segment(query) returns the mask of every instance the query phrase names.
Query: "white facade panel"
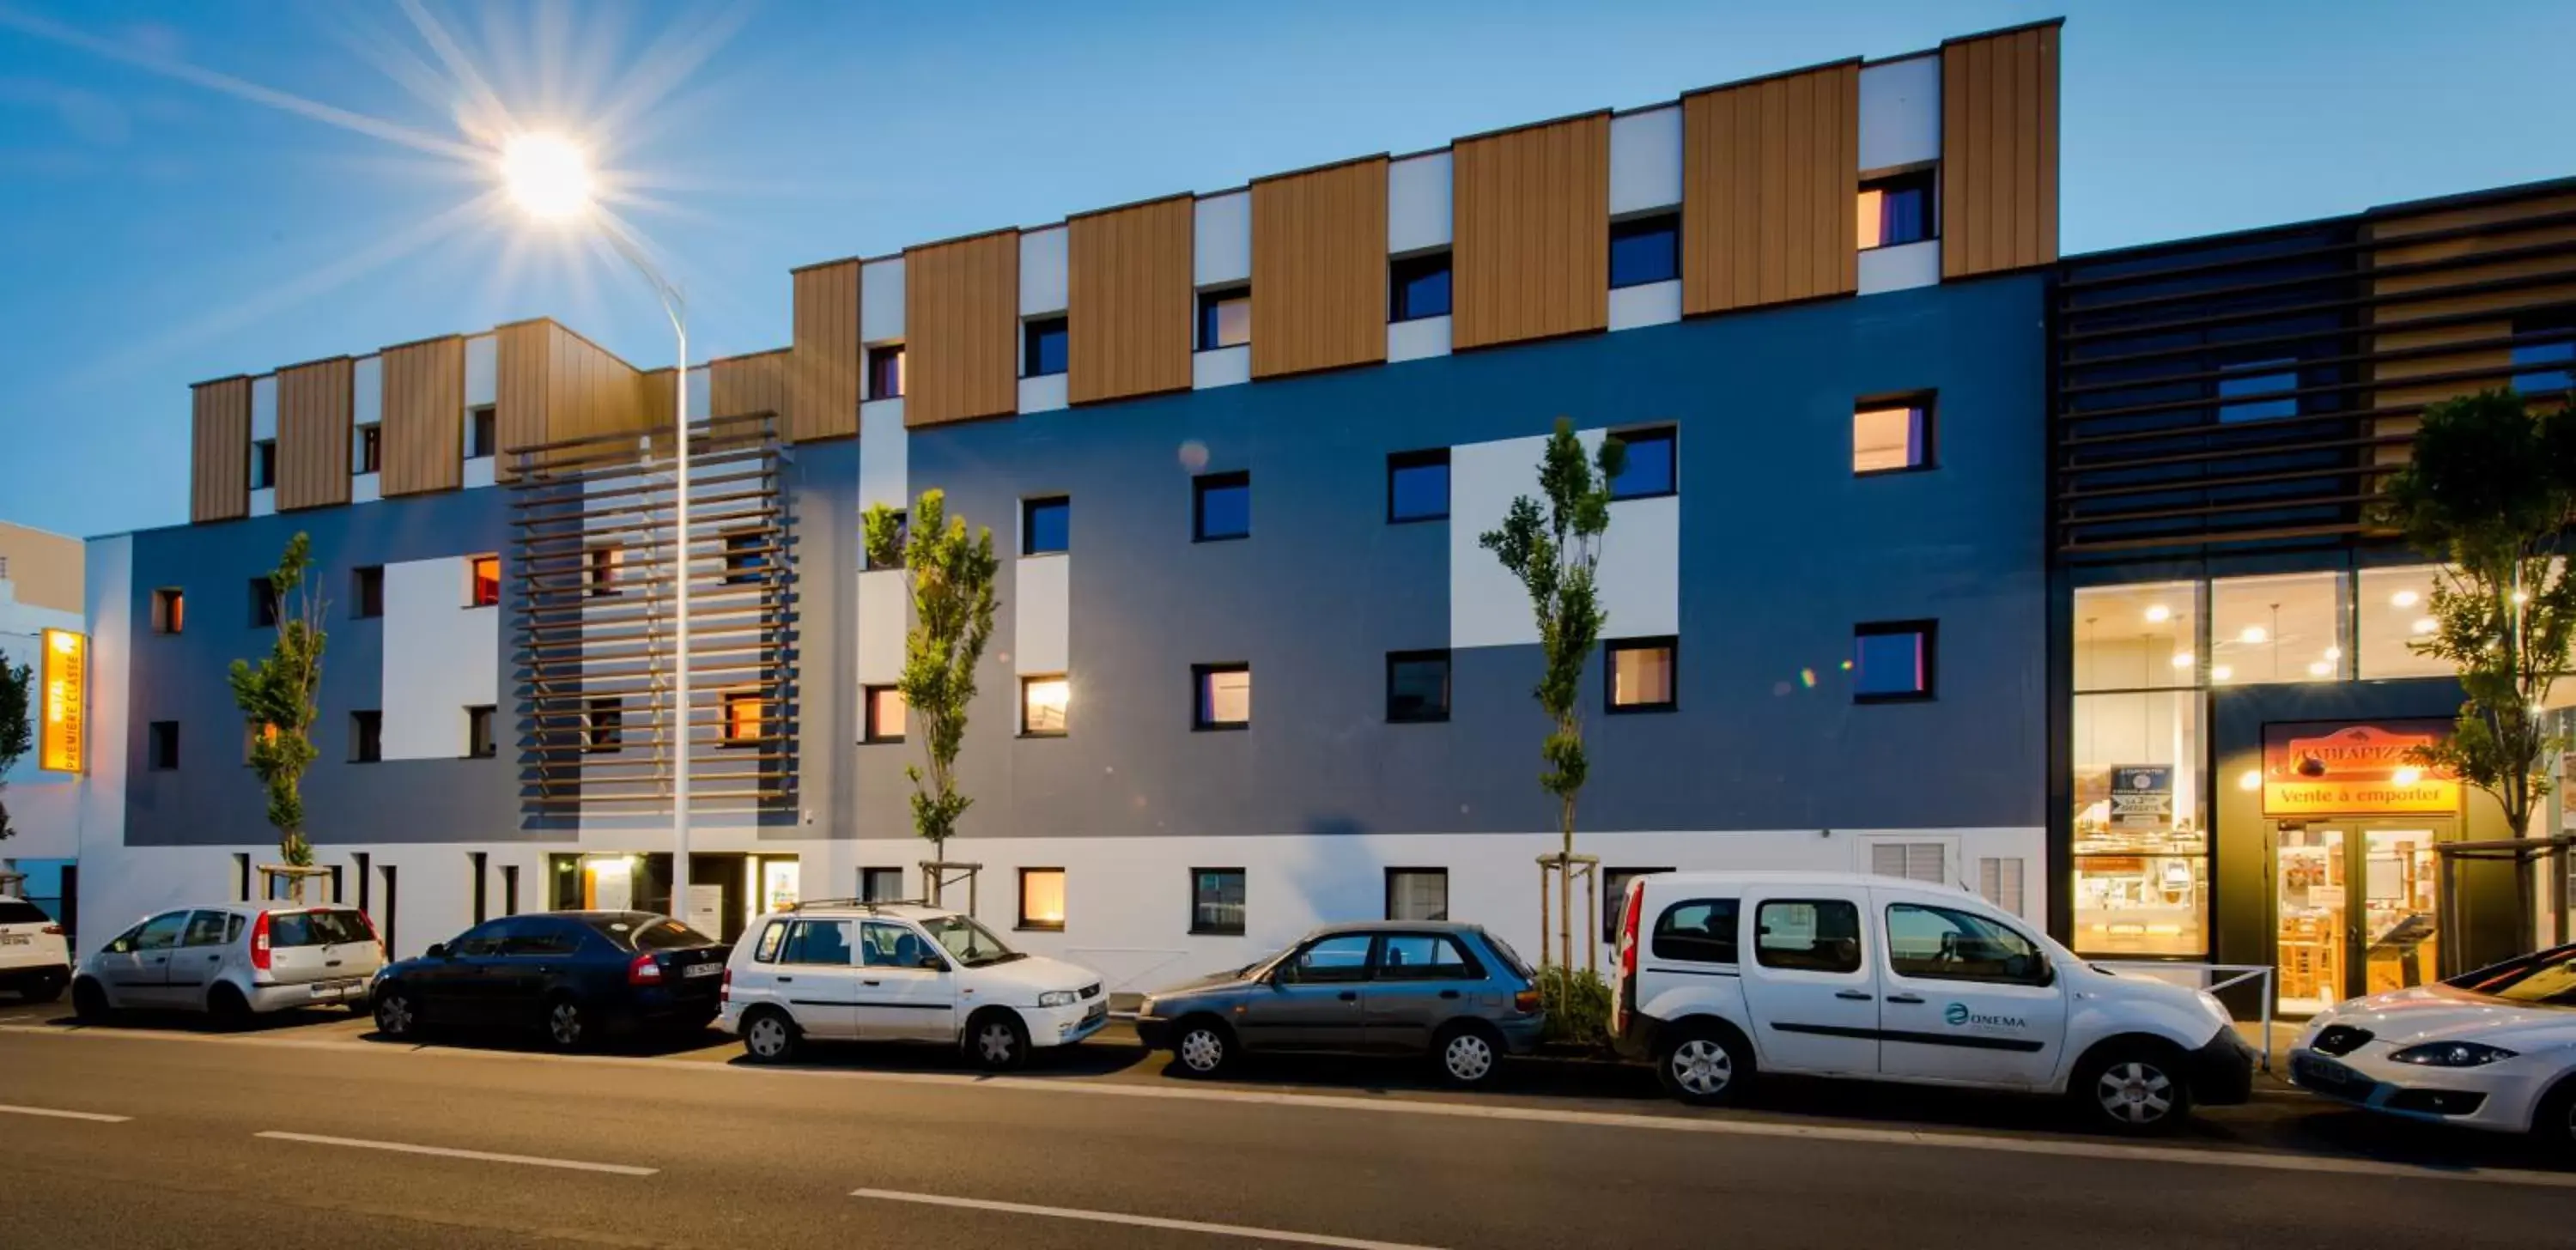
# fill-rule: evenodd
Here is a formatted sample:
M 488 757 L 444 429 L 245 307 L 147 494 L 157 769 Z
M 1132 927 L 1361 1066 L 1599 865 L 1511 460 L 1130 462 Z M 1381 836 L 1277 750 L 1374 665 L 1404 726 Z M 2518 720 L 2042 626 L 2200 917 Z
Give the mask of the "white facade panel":
M 1860 72 L 1858 87 L 1860 119 L 1858 146 L 1859 167 L 1863 172 L 1939 160 L 1941 149 L 1941 57 L 1933 54 L 1867 66 Z
M 248 501 L 248 515 L 252 517 L 261 517 L 273 515 L 276 511 L 275 502 L 275 491 L 272 487 L 250 490 Z
M 1614 116 L 1610 125 L 1610 182 L 1609 211 L 1613 216 L 1680 205 L 1682 198 L 1682 110 L 1677 104 Z
M 1678 581 L 1681 496 L 1672 495 L 1613 502 L 1610 524 L 1602 540 L 1597 578 L 1598 597 L 1605 614 L 1603 638 L 1678 635 Z
M 1936 285 L 1941 281 L 1941 242 L 1936 238 L 1909 244 L 1863 250 L 1858 255 L 1857 294 L 1866 295 Z
M 467 707 L 498 705 L 500 607 L 470 608 L 470 568 L 466 556 L 387 564 L 384 571 L 383 667 L 381 688 L 382 748 L 384 759 L 455 759 L 467 754 Z
M 904 663 L 906 633 L 909 622 L 910 575 L 901 568 L 861 572 L 857 578 L 856 645 L 856 678 L 862 684 L 892 684 L 900 679 Z
M 495 482 L 495 457 L 466 458 L 461 465 L 461 487 L 467 489 L 493 486 Z
M 1249 280 L 1252 271 L 1250 191 L 1242 190 L 1198 199 L 1194 208 L 1194 284 L 1201 288 Z
M 382 380 L 382 358 L 371 354 L 353 361 L 352 380 L 352 419 L 354 426 L 381 422 L 383 393 Z
M 5 801 L 16 836 L 0 844 L 0 860 L 72 859 L 78 854 L 82 776 L 41 770 L 38 751 L 31 749 L 0 778 L 8 783 L 0 798 Z M 0 580 L 0 660 L 42 672 L 42 633 L 48 629 L 88 632 L 83 614 L 18 602 L 12 581 Z M 112 692 L 121 700 L 124 688 L 122 662 L 114 675 L 106 674 L 99 640 L 92 640 L 90 658 L 92 707 L 103 692 Z M 90 771 L 97 772 L 104 756 L 122 754 L 108 744 L 123 744 L 123 736 L 105 737 L 94 721 L 90 741 Z M 31 678 L 27 724 L 31 744 L 36 739 L 42 699 L 41 683 Z
M 862 263 L 860 277 L 860 319 L 862 341 L 869 343 L 900 341 L 905 337 L 905 296 L 904 259 L 896 257 Z
M 1516 497 L 1541 498 L 1537 469 L 1547 439 L 1545 435 L 1456 446 L 1451 449 L 1450 570 L 1450 647 L 1535 645 L 1539 638 L 1525 588 L 1478 541 L 1480 534 L 1499 527 Z M 1611 524 L 1603 540 L 1598 578 L 1601 601 L 1610 618 L 1604 637 L 1677 634 L 1680 496 L 1614 502 Z M 1577 431 L 1588 457 L 1595 454 L 1607 432 L 1595 429 Z
M 382 498 L 380 473 L 360 473 L 352 475 L 351 504 L 379 502 Z
M 272 374 L 252 378 L 250 390 L 250 437 L 253 442 L 278 438 L 278 387 L 276 375 Z
M 1069 278 L 1068 227 L 1060 225 L 1038 230 L 1023 231 L 1019 236 L 1019 311 L 1025 317 L 1062 312 L 1069 307 Z
M 1389 163 L 1388 169 L 1388 252 L 1393 255 L 1450 245 L 1452 238 L 1452 154 L 1446 149 Z
M 1390 323 L 1387 328 L 1387 359 L 1389 364 L 1447 355 L 1451 352 L 1451 317 L 1445 315 Z
M 904 423 L 903 400 L 898 398 L 865 402 L 860 406 L 859 505 L 861 509 L 880 504 L 900 510 L 909 507 L 907 430 Z
M 1068 374 L 1058 373 L 1040 377 L 1022 378 L 1018 383 L 1018 412 L 1023 415 L 1061 409 L 1068 406 Z
M 1250 381 L 1250 345 L 1237 346 L 1197 352 L 1193 356 L 1193 389 L 1202 389 L 1246 383 Z
M 1069 673 L 1069 588 L 1070 552 L 1019 558 L 1016 565 L 1014 587 L 1014 672 L 1021 675 Z
M 497 335 L 489 333 L 467 337 L 465 344 L 465 403 L 468 408 L 497 402 Z
M 1677 280 L 1612 289 L 1608 294 L 1608 330 L 1617 331 L 1678 322 L 1682 314 L 1682 283 Z

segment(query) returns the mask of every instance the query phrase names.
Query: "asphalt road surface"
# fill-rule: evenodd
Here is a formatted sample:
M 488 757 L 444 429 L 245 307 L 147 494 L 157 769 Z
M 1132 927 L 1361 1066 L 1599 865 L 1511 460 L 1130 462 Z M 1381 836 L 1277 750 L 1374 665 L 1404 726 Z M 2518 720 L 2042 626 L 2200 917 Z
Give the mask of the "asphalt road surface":
M 1017 1077 L 982 1079 L 943 1053 L 866 1047 L 822 1054 L 791 1069 L 752 1068 L 718 1036 L 595 1056 L 555 1057 L 503 1045 L 401 1045 L 372 1040 L 363 1021 L 319 1013 L 222 1036 L 181 1021 L 73 1029 L 54 1010 L 0 1001 L 0 1246 L 202 1247 L 807 1246 L 1210 1247 L 2049 1247 L 2529 1246 L 2566 1244 L 2576 1173 L 2507 1142 L 2413 1131 L 2270 1089 L 2250 1107 L 2215 1110 L 2187 1136 L 2149 1146 L 2069 1132 L 2047 1105 L 2010 1098 L 1944 1098 L 1878 1086 L 1778 1085 L 1747 1111 L 1697 1112 L 1660 1100 L 1641 1072 L 1581 1065 L 1533 1067 L 1497 1095 L 1431 1091 L 1409 1065 L 1271 1062 L 1225 1084 L 1190 1082 L 1115 1034 Z

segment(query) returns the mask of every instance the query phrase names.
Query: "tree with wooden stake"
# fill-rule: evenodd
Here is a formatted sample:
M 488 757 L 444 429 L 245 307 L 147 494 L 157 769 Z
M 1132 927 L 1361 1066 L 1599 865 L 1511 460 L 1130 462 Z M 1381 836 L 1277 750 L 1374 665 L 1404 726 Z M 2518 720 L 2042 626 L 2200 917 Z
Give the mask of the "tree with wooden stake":
M 1611 483 L 1625 466 L 1625 446 L 1618 438 L 1605 438 L 1595 456 L 1588 459 L 1569 419 L 1559 417 L 1548 440 L 1538 470 L 1545 503 L 1524 495 L 1513 501 L 1500 528 L 1483 533 L 1479 540 L 1528 590 L 1539 634 L 1544 672 L 1533 694 L 1554 725 L 1542 746 L 1541 786 L 1558 800 L 1562 844 L 1557 855 L 1542 858 L 1542 914 L 1551 878 L 1558 898 L 1554 953 L 1550 954 L 1542 931 L 1542 965 L 1572 969 L 1572 900 L 1577 873 L 1590 874 L 1592 860 L 1574 855 L 1577 798 L 1588 777 L 1579 694 L 1581 678 L 1605 622 L 1595 583 L 1602 541 L 1610 520 Z
M 2568 745 L 2565 738 L 2545 731 L 2542 713 L 2554 679 L 2568 666 L 2571 632 L 2576 630 L 2576 585 L 2560 557 L 2565 531 L 2576 518 L 2576 419 L 2563 404 L 2535 412 L 2523 398 L 2501 389 L 2434 403 L 2423 412 L 2409 462 L 2386 481 L 2376 521 L 2401 532 L 2412 547 L 2446 563 L 2433 585 L 2429 612 L 2437 628 L 2409 648 L 2452 664 L 2465 695 L 2448 742 L 2410 750 L 2410 763 L 2449 772 L 2495 798 L 2515 839 L 2523 839 L 2551 784 L 2547 762 Z M 2525 942 L 2533 938 L 2531 860 L 2516 855 L 2518 913 Z
M 901 564 L 912 580 L 913 621 L 907 633 L 905 663 L 898 686 L 907 706 L 907 724 L 919 727 L 926 765 L 907 766 L 906 774 L 916 787 L 911 806 L 916 832 L 933 845 L 933 862 L 924 865 L 929 900 L 939 902 L 950 867 L 975 868 L 948 864 L 944 847 L 972 800 L 956 788 L 955 765 L 977 689 L 976 671 L 995 626 L 997 565 L 990 528 L 980 528 L 970 537 L 965 519 L 946 514 L 943 492 L 934 488 L 920 494 L 908 518 L 880 504 L 869 507 L 863 516 L 864 539 L 872 566 Z
M 15 835 L 5 801 L 6 775 L 33 746 L 33 736 L 31 719 L 33 666 L 25 664 L 13 665 L 0 656 L 0 841 Z
M 300 531 L 287 543 L 278 566 L 265 579 L 274 610 L 276 632 L 270 655 L 255 664 L 237 659 L 230 665 L 229 680 L 233 696 L 251 732 L 250 765 L 266 791 L 266 817 L 279 833 L 280 866 L 263 867 L 264 874 L 288 878 L 290 900 L 303 904 L 305 879 L 322 871 L 313 866 L 313 851 L 306 837 L 300 779 L 317 755 L 311 739 L 326 638 L 321 626 L 327 605 L 317 586 L 310 584 L 310 536 Z

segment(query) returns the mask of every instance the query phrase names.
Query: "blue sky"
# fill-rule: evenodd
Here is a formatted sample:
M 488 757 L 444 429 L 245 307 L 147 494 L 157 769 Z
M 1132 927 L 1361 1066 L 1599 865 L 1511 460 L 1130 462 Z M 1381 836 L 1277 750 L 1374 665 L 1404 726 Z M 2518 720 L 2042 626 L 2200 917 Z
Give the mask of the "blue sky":
M 1856 54 L 1895 55 L 1959 34 L 2063 14 L 2062 244 L 2069 253 L 2351 211 L 2380 203 L 2576 173 L 2565 83 L 2576 5 L 2560 3 L 1842 1 L 1830 4 L 1448 2 L 712 5 L 423 3 L 423 11 L 515 120 L 587 129 L 637 196 L 622 212 L 651 239 L 691 298 L 694 358 L 765 349 L 788 340 L 788 268 L 1178 191 L 1224 188 L 1256 175 L 1368 152 L 1416 150 L 1504 124 L 1667 99 L 1689 88 Z M 560 236 L 532 236 L 502 216 L 457 211 L 487 188 L 473 164 L 436 148 L 469 143 L 470 95 L 402 8 L 351 3 L 45 4 L 0 0 L 0 376 L 0 518 L 85 536 L 185 519 L 189 382 L 550 314 L 644 366 L 670 361 L 667 327 L 641 286 Z

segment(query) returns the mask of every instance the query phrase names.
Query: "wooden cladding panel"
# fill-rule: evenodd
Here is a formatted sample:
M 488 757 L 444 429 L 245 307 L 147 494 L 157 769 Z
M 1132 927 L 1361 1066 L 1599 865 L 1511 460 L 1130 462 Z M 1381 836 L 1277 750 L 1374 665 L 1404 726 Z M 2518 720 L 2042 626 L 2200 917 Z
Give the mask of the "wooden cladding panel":
M 2377 333 L 2369 338 L 2373 352 L 2402 354 L 2396 359 L 2374 361 L 2372 408 L 2418 406 L 2486 389 L 2510 386 L 2512 348 L 2496 344 L 2518 332 L 2512 311 L 2543 303 L 2576 304 L 2576 253 L 2527 254 L 2550 245 L 2576 243 L 2576 223 L 2545 223 L 2512 229 L 2514 222 L 2576 213 L 2576 195 L 2562 195 L 2378 219 L 2367 226 L 2373 268 L 2445 264 L 2442 269 L 2373 277 L 2373 324 L 2441 319 L 2445 324 Z M 2376 435 L 2413 434 L 2419 418 L 2409 414 L 2373 419 Z M 2402 445 L 2375 448 L 2377 464 L 2403 464 L 2410 448 Z M 2505 228 L 2408 243 L 2406 236 L 2456 232 L 2479 226 Z M 2434 290 L 2483 285 L 2485 290 L 2435 295 Z M 2474 313 L 2498 312 L 2495 320 L 2474 320 Z M 2438 351 L 2446 344 L 2463 344 L 2458 351 Z M 2491 261 L 2481 257 L 2518 251 Z
M 387 497 L 454 489 L 461 487 L 465 359 L 465 339 L 451 336 L 392 348 L 382 351 L 381 493 Z
M 1073 218 L 1069 227 L 1069 322 L 1068 399 L 1075 404 L 1190 389 L 1195 326 L 1194 255 L 1194 198 L 1181 196 Z
M 1856 208 L 1858 193 L 1858 62 L 1847 62 L 1687 96 L 1684 101 L 1683 312 L 1694 315 L 1851 293 L 1857 289 Z
M 502 326 L 496 330 L 497 370 L 495 400 L 495 421 L 499 452 L 495 465 L 496 477 L 505 481 L 515 476 L 514 451 L 547 442 L 547 410 L 550 394 L 547 380 L 552 368 L 552 324 L 541 319 Z
M 790 351 L 774 351 L 766 353 L 726 358 L 709 363 L 709 415 L 714 419 L 763 414 L 784 414 L 790 401 Z
M 913 427 L 1012 414 L 1017 408 L 1019 243 L 1017 230 L 1007 230 L 905 251 L 905 425 Z
M 860 399 L 860 261 L 850 260 L 796 271 L 793 275 L 792 353 L 789 364 L 790 387 L 783 425 L 788 438 L 795 442 L 853 436 L 859 431 L 857 410 Z
M 345 357 L 289 367 L 278 372 L 277 508 L 281 511 L 348 504 L 351 497 L 351 462 L 353 361 Z
M 560 325 L 548 321 L 547 401 L 541 442 L 557 442 L 603 434 L 641 431 L 644 427 L 638 391 L 640 374 L 619 358 Z
M 1386 360 L 1387 289 L 1387 159 L 1374 157 L 1325 168 L 1260 180 L 1252 183 L 1253 376 L 1259 379 Z
M 1607 329 L 1608 314 L 1609 114 L 1603 113 L 1457 142 L 1453 149 L 1453 346 L 1462 349 Z
M 230 378 L 196 385 L 192 394 L 191 522 L 207 522 L 246 517 L 248 509 L 248 463 L 250 436 L 250 379 Z
M 2059 28 L 2051 24 L 1943 44 L 1941 219 L 1943 276 L 1953 278 L 2054 263 L 2058 256 L 2058 132 Z

